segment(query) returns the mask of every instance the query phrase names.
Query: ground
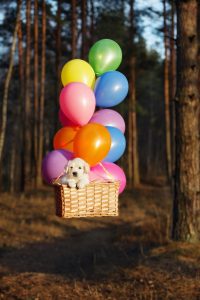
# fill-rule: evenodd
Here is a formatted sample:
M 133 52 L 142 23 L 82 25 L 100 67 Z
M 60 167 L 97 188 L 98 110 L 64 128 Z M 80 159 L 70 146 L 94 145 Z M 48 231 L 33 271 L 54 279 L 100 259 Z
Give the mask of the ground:
M 170 241 L 171 207 L 172 198 L 168 186 L 157 186 L 143 185 L 136 190 L 125 192 L 120 198 L 120 216 L 107 218 L 73 219 L 62 219 L 54 216 L 54 205 L 53 190 L 49 189 L 25 196 L 11 196 L 6 194 L 0 195 L 0 207 L 1 211 L 0 230 L 0 299 L 25 299 L 29 300 L 64 299 L 74 300 L 79 299 L 126 300 L 130 299 L 145 300 L 157 299 L 196 300 L 200 299 L 200 245 L 192 245 Z

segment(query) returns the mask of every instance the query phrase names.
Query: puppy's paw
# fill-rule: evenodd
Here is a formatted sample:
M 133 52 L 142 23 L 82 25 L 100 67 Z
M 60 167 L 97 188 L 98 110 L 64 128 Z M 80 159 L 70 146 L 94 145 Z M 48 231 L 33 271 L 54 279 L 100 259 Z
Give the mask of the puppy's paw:
M 86 186 L 85 182 L 81 181 L 80 180 L 77 184 L 77 188 L 80 189 L 84 188 Z
M 76 183 L 73 179 L 71 180 L 68 179 L 67 183 L 70 188 L 75 188 L 76 187 Z
M 64 185 L 67 185 L 68 183 L 68 178 L 67 180 L 66 176 L 62 176 L 61 178 L 60 176 L 59 182 Z

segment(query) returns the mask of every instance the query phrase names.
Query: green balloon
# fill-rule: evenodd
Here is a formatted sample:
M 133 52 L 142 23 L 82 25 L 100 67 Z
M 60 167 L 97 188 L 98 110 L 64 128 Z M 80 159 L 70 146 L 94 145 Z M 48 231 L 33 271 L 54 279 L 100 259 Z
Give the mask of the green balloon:
M 122 60 L 122 52 L 120 46 L 114 41 L 110 39 L 102 39 L 98 41 L 91 47 L 91 48 L 89 52 L 89 62 L 90 64 L 93 68 L 97 76 L 99 76 L 108 71 L 112 71 L 116 70 L 119 66 Z

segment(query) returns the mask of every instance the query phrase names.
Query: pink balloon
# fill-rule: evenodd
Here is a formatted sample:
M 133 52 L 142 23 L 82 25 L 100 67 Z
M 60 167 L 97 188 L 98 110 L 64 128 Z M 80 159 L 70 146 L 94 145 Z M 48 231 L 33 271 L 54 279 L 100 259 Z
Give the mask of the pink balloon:
M 75 126 L 75 124 L 70 121 L 65 115 L 60 108 L 58 115 L 59 119 L 59 120 L 62 126 L 66 127 L 67 126 Z
M 72 82 L 65 86 L 62 90 L 60 96 L 60 105 L 61 109 L 66 116 L 71 121 L 76 125 L 82 126 L 88 123 L 94 112 L 95 108 L 95 103 L 96 103 L 94 94 L 92 90 L 86 85 L 82 83 L 78 82 Z
M 113 163 L 109 162 L 104 162 L 102 163 L 103 167 L 99 164 L 93 167 L 91 167 L 90 172 L 90 180 L 107 180 L 111 179 L 108 173 L 110 173 L 115 179 L 120 181 L 120 184 L 119 193 L 122 193 L 125 188 L 126 184 L 126 177 L 124 171 L 117 165 Z M 105 168 L 106 170 L 106 171 L 104 170 Z
M 125 131 L 125 124 L 124 120 L 121 115 L 117 112 L 111 109 L 103 109 L 94 113 L 94 114 L 90 120 L 89 123 L 97 123 L 101 124 L 105 126 L 109 126 L 118 128 L 123 134 Z

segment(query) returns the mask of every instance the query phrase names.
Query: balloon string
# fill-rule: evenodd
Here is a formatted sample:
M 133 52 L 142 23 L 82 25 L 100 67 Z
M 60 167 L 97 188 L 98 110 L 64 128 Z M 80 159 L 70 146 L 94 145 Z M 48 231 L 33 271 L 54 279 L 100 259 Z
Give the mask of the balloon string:
M 64 173 L 64 170 L 57 178 L 52 180 L 52 182 L 53 184 L 58 183 L 59 183 L 58 180 Z
M 62 144 L 62 147 L 64 147 L 68 145 L 74 141 L 74 139 L 71 139 L 71 140 L 67 142 Z
M 99 164 L 102 168 L 104 171 L 110 178 L 111 179 L 114 181 L 116 180 L 112 174 L 104 167 L 102 163 L 99 163 Z

